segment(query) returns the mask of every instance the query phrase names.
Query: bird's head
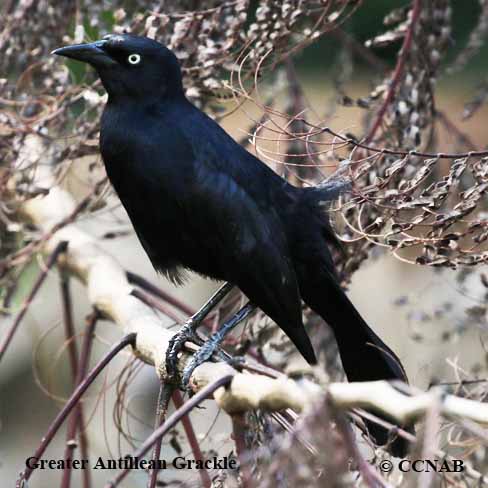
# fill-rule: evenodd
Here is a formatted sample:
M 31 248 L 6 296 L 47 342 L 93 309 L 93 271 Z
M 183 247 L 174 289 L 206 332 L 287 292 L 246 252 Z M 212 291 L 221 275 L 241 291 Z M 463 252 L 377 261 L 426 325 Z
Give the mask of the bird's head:
M 170 50 L 155 40 L 144 37 L 127 34 L 112 34 L 96 42 L 67 46 L 54 50 L 53 53 L 87 63 L 95 68 L 111 100 L 126 98 L 140 100 L 174 96 L 183 94 L 181 71 L 177 58 Z

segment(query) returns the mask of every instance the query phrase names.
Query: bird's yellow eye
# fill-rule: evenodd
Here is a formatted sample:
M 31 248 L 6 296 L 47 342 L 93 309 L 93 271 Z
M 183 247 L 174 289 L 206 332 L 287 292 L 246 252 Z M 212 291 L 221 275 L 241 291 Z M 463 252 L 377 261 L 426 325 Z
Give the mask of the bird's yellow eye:
M 134 65 L 138 64 L 141 60 L 141 56 L 138 54 L 132 54 L 128 56 L 128 62 L 133 65 Z

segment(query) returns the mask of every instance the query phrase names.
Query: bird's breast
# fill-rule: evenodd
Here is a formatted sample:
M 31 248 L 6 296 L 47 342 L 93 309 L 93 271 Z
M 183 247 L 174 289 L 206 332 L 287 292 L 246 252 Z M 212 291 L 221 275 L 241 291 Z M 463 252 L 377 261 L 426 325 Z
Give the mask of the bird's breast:
M 198 250 L 191 229 L 191 213 L 192 163 L 190 154 L 182 149 L 183 145 L 177 142 L 171 134 L 171 128 L 155 130 L 154 124 L 146 120 L 144 130 L 139 130 L 140 126 L 130 130 L 120 127 L 121 118 L 114 118 L 101 127 L 100 148 L 108 177 L 121 201 L 146 252 L 157 269 L 165 271 L 179 265 L 190 267 L 188 263 Z

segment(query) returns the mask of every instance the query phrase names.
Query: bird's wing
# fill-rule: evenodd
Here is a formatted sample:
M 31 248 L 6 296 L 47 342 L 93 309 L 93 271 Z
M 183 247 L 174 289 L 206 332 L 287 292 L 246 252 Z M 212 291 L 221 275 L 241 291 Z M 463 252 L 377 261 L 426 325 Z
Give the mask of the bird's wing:
M 255 189 L 252 196 L 247 187 L 249 180 L 239 181 L 239 177 L 225 170 L 227 166 L 215 162 L 216 154 L 207 146 L 203 151 L 195 150 L 193 183 L 191 191 L 189 220 L 204 234 L 199 236 L 199 243 L 206 247 L 207 255 L 212 256 L 213 264 L 220 268 L 220 273 L 226 280 L 234 283 L 258 306 L 279 325 L 295 344 L 304 357 L 311 363 L 315 363 L 315 355 L 302 323 L 301 302 L 295 270 L 291 259 L 286 235 L 281 221 L 269 197 L 269 193 L 258 194 Z

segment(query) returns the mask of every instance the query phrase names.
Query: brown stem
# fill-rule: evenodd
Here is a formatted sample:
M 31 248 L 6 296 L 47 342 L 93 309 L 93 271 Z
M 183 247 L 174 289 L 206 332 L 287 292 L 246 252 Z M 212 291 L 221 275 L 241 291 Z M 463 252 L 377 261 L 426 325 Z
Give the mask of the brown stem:
M 37 240 L 33 241 L 17 252 L 0 262 L 0 269 L 6 268 L 14 263 L 18 259 L 31 254 L 37 250 L 54 235 L 57 231 L 70 224 L 76 219 L 78 215 L 86 209 L 90 203 L 93 196 L 98 194 L 103 185 L 108 181 L 106 177 L 96 183 L 91 193 L 81 200 L 70 214 L 57 223 Z
M 459 142 L 460 143 L 467 148 L 474 150 L 478 149 L 477 145 L 474 142 L 469 135 L 456 126 L 456 124 L 450 120 L 446 113 L 441 111 L 437 110 L 435 114 L 448 131 L 454 133 Z
M 68 353 L 73 381 L 75 383 L 78 373 L 78 352 L 77 343 L 74 339 L 75 333 L 71 295 L 70 282 L 69 276 L 61 270 L 60 273 L 60 288 L 62 304 L 63 321 L 65 330 L 65 336 L 67 343 Z
M 246 452 L 247 450 L 245 441 L 246 423 L 244 414 L 234 414 L 232 416 L 233 436 L 236 448 L 236 452 L 239 460 L 240 472 L 243 488 L 249 488 L 253 486 L 252 479 L 252 475 L 249 464 L 246 458 Z
M 134 289 L 131 291 L 131 295 L 137 298 L 150 307 L 156 309 L 177 322 L 180 322 L 181 317 L 163 303 L 147 293 L 139 289 Z
M 341 28 L 338 28 L 331 31 L 331 35 L 337 38 L 341 43 L 343 45 L 356 52 L 358 56 L 362 61 L 366 61 L 370 66 L 380 72 L 384 72 L 387 68 L 387 64 L 380 58 L 374 54 L 371 50 L 367 48 L 352 35 Z
M 187 415 L 182 418 L 182 423 L 195 460 L 204 460 L 204 457 L 201 451 L 200 446 L 194 431 L 191 421 L 190 417 Z M 205 488 L 209 488 L 211 485 L 211 479 L 206 469 L 200 469 L 199 472 L 201 478 L 202 484 Z M 175 390 L 172 397 L 176 408 L 178 409 L 182 407 L 184 402 L 181 394 L 179 390 Z
M 143 277 L 133 272 L 127 271 L 126 273 L 128 281 L 132 284 L 139 286 L 150 293 L 158 297 L 164 301 L 170 304 L 184 313 L 190 316 L 196 312 L 192 308 L 163 290 L 150 282 Z
M 150 282 L 141 276 L 127 270 L 126 275 L 130 283 L 139 286 L 146 291 L 171 305 L 192 318 L 194 322 L 202 323 L 210 329 L 212 326 L 212 321 L 207 316 L 221 299 L 232 289 L 232 285 L 228 284 L 223 285 L 216 294 L 220 293 L 219 298 L 210 304 L 208 302 L 200 309 L 196 311 L 190 306 L 187 305 Z M 175 320 L 180 320 L 174 314 L 165 307 L 153 300 L 147 294 L 142 294 L 140 290 L 133 290 L 132 294 L 139 299 L 148 305 L 161 311 Z M 203 315 L 201 315 L 203 309 Z
M 488 150 L 453 153 L 437 152 L 439 153 L 425 152 L 414 150 L 404 151 L 396 149 L 390 149 L 382 147 L 373 146 L 362 143 L 338 133 L 327 127 L 321 127 L 315 124 L 309 122 L 302 118 L 301 120 L 308 126 L 317 130 L 317 133 L 327 133 L 345 143 L 353 146 L 359 148 L 379 154 L 396 155 L 405 157 L 406 156 L 415 156 L 427 158 L 448 159 L 455 159 L 473 157 L 484 157 L 488 156 Z
M 43 437 L 39 446 L 32 457 L 36 460 L 40 459 L 49 445 L 66 418 L 77 404 L 84 393 L 102 371 L 119 352 L 128 345 L 135 345 L 136 333 L 130 333 L 113 346 L 102 358 L 86 377 L 78 386 L 69 399 L 63 408 L 58 414 L 51 424 L 45 436 Z M 20 475 L 16 484 L 16 488 L 22 488 L 30 477 L 35 468 L 27 466 L 25 470 Z
M 60 254 L 66 251 L 68 243 L 64 241 L 58 244 L 54 250 L 49 256 L 44 268 L 40 272 L 22 306 L 8 331 L 0 345 L 0 361 L 1 361 L 10 343 L 35 296 L 46 278 L 49 271 L 56 262 Z
M 351 426 L 346 421 L 344 416 L 340 412 L 336 412 L 335 421 L 338 429 L 342 434 L 346 444 L 349 454 L 357 463 L 359 471 L 361 474 L 365 485 L 371 488 L 387 488 L 389 485 L 381 477 L 366 459 L 365 459 L 357 445 Z
M 226 375 L 203 388 L 185 403 L 168 418 L 164 424 L 154 431 L 151 435 L 133 455 L 133 457 L 141 457 L 161 438 L 170 430 L 186 415 L 193 409 L 215 392 L 220 387 L 228 385 L 233 380 L 233 375 Z M 119 473 L 115 479 L 107 483 L 106 488 L 113 488 L 119 485 L 122 480 L 126 477 L 130 470 L 131 469 L 125 469 Z
M 396 434 L 409 442 L 413 444 L 417 441 L 417 437 L 404 429 L 400 428 L 396 425 L 381 418 L 376 415 L 362 409 L 353 409 L 352 411 L 364 420 L 365 419 L 375 424 L 380 426 L 389 431 L 394 430 Z
M 157 403 L 155 429 L 156 429 L 164 423 L 168 408 L 169 401 L 174 387 L 169 383 L 161 383 L 160 386 Z M 152 458 L 155 466 L 151 471 L 148 483 L 147 488 L 155 488 L 157 485 L 157 480 L 159 469 L 157 468 L 158 464 L 157 462 L 160 458 L 162 439 L 160 437 L 154 446 Z
M 12 282 L 7 284 L 3 299 L 2 310 L 0 310 L 0 316 L 4 316 L 7 317 L 11 315 L 10 306 L 11 308 L 11 303 L 18 289 L 19 283 L 19 278 L 26 268 L 28 263 L 26 263 L 19 267 L 16 278 Z M 2 272 L 0 268 L 0 276 Z
M 69 462 L 73 457 L 74 450 L 77 446 L 75 437 L 78 430 L 80 439 L 80 448 L 82 459 L 88 459 L 88 449 L 86 436 L 84 430 L 85 425 L 82 402 L 78 402 L 73 413 L 69 419 L 69 424 L 67 430 L 67 438 L 64 458 L 67 462 L 66 466 L 69 466 Z M 87 372 L 93 341 L 95 327 L 99 316 L 96 310 L 89 318 L 82 346 L 79 364 L 76 357 L 76 376 L 74 382 L 75 387 L 79 386 L 85 377 Z M 71 474 L 71 469 L 66 468 L 63 473 L 61 488 L 67 488 L 70 486 Z M 90 469 L 82 469 L 83 479 L 83 488 L 88 488 L 91 486 Z
M 88 317 L 84 340 L 82 346 L 79 367 L 79 377 L 80 379 L 77 384 L 78 386 L 87 374 L 91 352 L 94 336 L 94 331 L 100 314 L 96 310 Z M 88 442 L 85 430 L 85 423 L 82 415 L 78 420 L 78 430 L 80 442 L 80 448 L 82 459 L 88 459 Z M 83 471 L 83 488 L 90 488 L 91 484 L 90 475 L 90 471 L 87 469 Z M 79 403 L 80 413 L 82 413 L 82 402 Z
M 389 88 L 382 105 L 377 114 L 374 122 L 369 132 L 364 139 L 364 143 L 366 144 L 371 141 L 382 123 L 383 119 L 390 104 L 393 101 L 397 87 L 404 73 L 404 69 L 408 55 L 410 51 L 413 40 L 414 29 L 420 16 L 422 0 L 414 0 L 412 10 L 411 20 L 407 31 L 405 35 L 404 41 L 400 51 L 395 69 L 390 83 Z
M 65 336 L 68 347 L 68 352 L 73 382 L 73 387 L 77 387 L 78 367 L 78 357 L 77 344 L 75 338 L 75 334 L 70 285 L 70 277 L 61 270 L 60 288 L 62 303 L 63 320 L 65 331 Z M 61 484 L 61 488 L 70 488 L 71 470 L 69 462 L 72 459 L 76 444 L 75 438 L 78 421 L 82 416 L 81 404 L 79 404 L 70 418 L 67 431 L 66 444 L 64 458 L 67 467 L 63 470 L 63 475 Z

